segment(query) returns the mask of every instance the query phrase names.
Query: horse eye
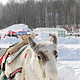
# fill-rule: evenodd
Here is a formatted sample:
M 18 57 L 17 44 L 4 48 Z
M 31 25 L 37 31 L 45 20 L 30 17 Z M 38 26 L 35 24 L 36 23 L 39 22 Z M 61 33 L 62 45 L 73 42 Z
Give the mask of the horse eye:
M 56 59 L 58 56 L 59 55 L 56 55 Z
M 58 56 L 58 54 L 56 50 L 55 49 L 53 53 L 55 57 L 56 59 Z
M 41 58 L 39 55 L 38 57 L 39 61 Z

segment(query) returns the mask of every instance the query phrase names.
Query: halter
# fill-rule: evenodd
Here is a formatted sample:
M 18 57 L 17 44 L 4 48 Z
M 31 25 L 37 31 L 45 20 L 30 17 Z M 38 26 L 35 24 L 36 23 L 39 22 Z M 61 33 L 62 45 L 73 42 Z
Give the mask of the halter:
M 15 71 L 10 74 L 9 73 L 9 78 L 7 79 L 13 79 L 17 73 L 21 73 L 22 71 L 22 67 L 15 70 Z

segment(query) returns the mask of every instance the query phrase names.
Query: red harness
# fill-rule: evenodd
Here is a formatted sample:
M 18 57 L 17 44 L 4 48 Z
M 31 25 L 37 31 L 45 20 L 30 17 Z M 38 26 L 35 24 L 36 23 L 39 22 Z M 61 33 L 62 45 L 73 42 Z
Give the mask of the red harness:
M 3 58 L 3 57 L 4 56 L 0 57 L 0 65 L 1 67 L 1 63 Z
M 4 56 L 0 57 L 0 67 L 1 65 L 1 64 L 3 57 L 5 60 L 8 54 L 8 52 L 6 52 L 6 54 Z
M 17 69 L 9 75 L 9 79 L 11 79 L 15 77 L 16 73 L 21 73 L 22 71 L 22 67 Z
M 26 60 L 27 54 L 27 52 L 24 57 Z
M 9 79 L 11 79 L 15 77 L 16 73 L 21 73 L 22 71 L 22 67 L 17 69 L 9 75 Z M 26 53 L 24 57 L 26 60 L 27 55 Z
M 11 79 L 15 77 L 16 73 L 21 73 L 22 72 L 22 68 L 23 67 L 19 68 L 14 71 L 10 74 L 9 75 L 9 79 Z M 0 58 L 0 67 L 1 65 L 2 59 L 7 59 L 9 53 L 7 52 L 6 51 L 5 55 Z M 25 60 L 27 56 L 27 55 L 26 53 L 24 56 Z M 5 66 L 5 65 L 4 64 L 4 66 Z M 4 68 L 4 67 L 3 66 L 3 68 Z M 5 69 L 4 70 L 5 72 Z

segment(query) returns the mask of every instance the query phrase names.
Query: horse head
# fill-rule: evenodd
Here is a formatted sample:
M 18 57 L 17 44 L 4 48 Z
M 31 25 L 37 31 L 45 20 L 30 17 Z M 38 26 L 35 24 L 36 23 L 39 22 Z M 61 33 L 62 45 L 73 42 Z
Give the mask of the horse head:
M 28 80 L 31 80 L 30 78 L 31 76 L 32 78 L 32 80 L 52 80 L 58 80 L 58 76 L 56 64 L 58 54 L 57 53 L 57 38 L 56 37 L 52 37 L 50 41 L 47 41 L 36 43 L 30 38 L 29 39 L 30 46 L 32 50 L 31 57 L 30 55 L 31 59 L 27 61 L 30 61 L 25 65 L 29 66 L 26 68 L 29 70 L 29 74 L 27 71 L 27 75 L 29 78 Z M 28 69 L 29 67 L 30 69 L 31 70 Z M 29 75 L 30 72 L 30 76 Z

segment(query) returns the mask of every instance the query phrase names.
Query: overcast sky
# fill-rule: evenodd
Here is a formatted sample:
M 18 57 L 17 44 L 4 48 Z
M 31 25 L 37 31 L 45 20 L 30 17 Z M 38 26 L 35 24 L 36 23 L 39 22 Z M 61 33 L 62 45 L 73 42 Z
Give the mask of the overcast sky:
M 7 0 L 0 0 L 0 3 L 5 4 L 9 1 Z
M 0 0 L 0 3 L 4 4 L 3 5 L 7 3 L 9 0 Z M 34 0 L 37 1 L 41 1 L 39 0 Z M 15 0 L 18 1 L 20 0 Z

